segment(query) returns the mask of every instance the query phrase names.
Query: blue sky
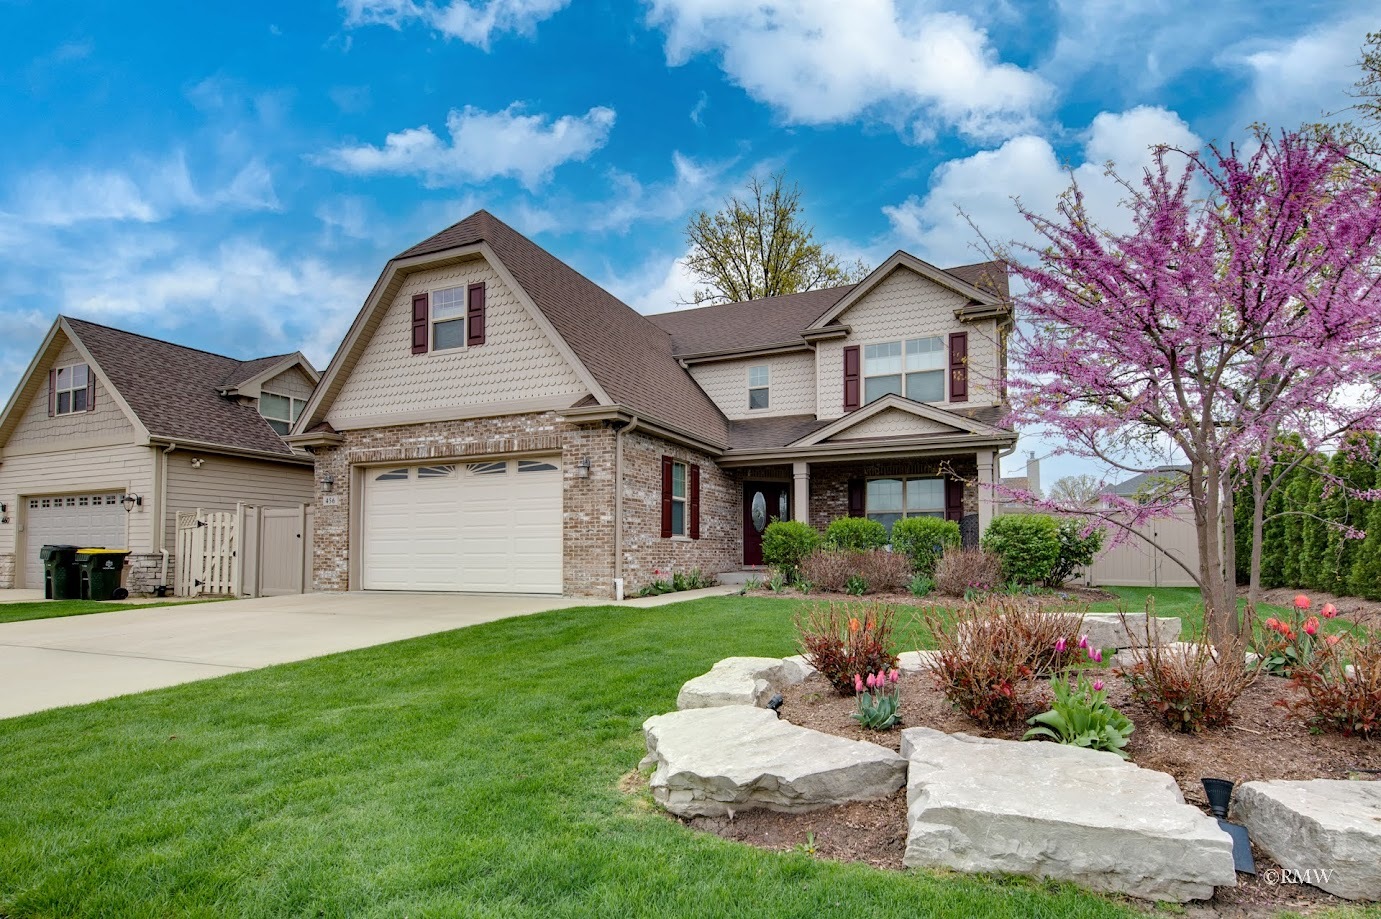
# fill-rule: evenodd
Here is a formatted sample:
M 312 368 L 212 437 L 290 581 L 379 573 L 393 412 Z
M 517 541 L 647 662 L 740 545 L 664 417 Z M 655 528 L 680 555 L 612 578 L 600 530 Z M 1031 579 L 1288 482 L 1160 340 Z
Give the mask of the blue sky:
M 1116 220 L 1116 192 L 1101 176 L 1105 160 L 1134 171 L 1151 143 L 1233 142 L 1255 120 L 1286 127 L 1343 107 L 1365 31 L 1381 27 L 1381 0 L 1137 0 L 955 0 L 643 0 L 366 0 L 217 4 L 0 1 L 0 103 L 8 129 L 0 152 L 0 388 L 10 389 L 58 311 L 242 357 L 300 349 L 324 366 L 387 257 L 484 206 L 644 312 L 671 308 L 692 289 L 679 264 L 689 214 L 716 205 L 751 174 L 782 168 L 799 183 L 818 236 L 843 255 L 877 263 L 898 247 L 945 266 L 981 259 L 960 206 L 991 239 L 1021 235 L 1010 197 L 1046 208 L 1076 169 L 1100 213 Z

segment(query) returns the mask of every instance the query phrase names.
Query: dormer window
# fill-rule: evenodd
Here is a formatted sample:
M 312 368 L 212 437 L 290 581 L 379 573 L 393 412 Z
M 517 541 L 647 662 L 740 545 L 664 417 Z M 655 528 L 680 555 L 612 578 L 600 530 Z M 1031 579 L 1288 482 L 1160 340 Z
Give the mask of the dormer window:
M 89 407 L 89 398 L 88 389 L 91 381 L 88 366 L 83 363 L 56 368 L 53 378 L 53 414 L 62 415 L 85 412 Z
M 306 403 L 305 400 L 268 392 L 262 392 L 259 399 L 259 411 L 272 428 L 281 436 L 287 435 L 299 417 Z
M 770 371 L 768 365 L 755 365 L 748 368 L 748 408 L 752 410 L 767 409 L 769 405 Z

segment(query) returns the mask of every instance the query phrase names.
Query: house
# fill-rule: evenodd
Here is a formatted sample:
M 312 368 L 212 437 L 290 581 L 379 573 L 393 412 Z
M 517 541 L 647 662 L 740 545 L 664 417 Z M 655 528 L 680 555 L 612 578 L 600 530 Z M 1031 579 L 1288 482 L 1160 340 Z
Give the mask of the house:
M 1104 488 L 1100 495 L 1100 502 L 1103 507 L 1110 507 L 1115 500 L 1136 500 L 1143 503 L 1148 499 L 1182 485 L 1186 478 L 1190 467 L 1186 465 L 1162 465 L 1134 476 L 1122 482 Z
M 1002 426 L 1006 332 L 1011 321 L 1005 270 L 997 263 L 942 270 L 900 251 L 856 285 L 644 317 L 490 214 L 481 211 L 402 252 L 386 264 L 288 441 L 314 452 L 319 493 L 314 539 L 316 589 L 507 591 L 609 597 L 677 569 L 721 573 L 761 563 L 761 530 L 774 518 L 805 520 L 821 529 L 837 516 L 864 515 L 886 523 L 923 513 L 962 521 L 972 540 L 992 514 L 991 500 L 979 501 L 978 483 L 993 483 L 998 453 L 1012 449 L 1017 435 Z
M 1028 493 L 1038 499 L 1043 497 L 1040 461 L 1033 452 L 1028 452 L 1023 476 L 1000 477 L 1001 486 L 1012 491 Z M 1009 501 L 1004 499 L 1000 507 L 1002 512 L 1014 511 L 1019 512 L 1027 507 L 1023 502 Z
M 57 318 L 0 417 L 0 587 L 42 587 L 43 581 L 38 552 L 43 544 L 74 544 L 126 548 L 132 552 L 127 582 L 137 591 L 172 582 L 176 510 L 234 509 L 237 503 L 299 504 L 313 501 L 312 458 L 282 441 L 320 376 L 300 352 L 242 361 L 67 317 Z

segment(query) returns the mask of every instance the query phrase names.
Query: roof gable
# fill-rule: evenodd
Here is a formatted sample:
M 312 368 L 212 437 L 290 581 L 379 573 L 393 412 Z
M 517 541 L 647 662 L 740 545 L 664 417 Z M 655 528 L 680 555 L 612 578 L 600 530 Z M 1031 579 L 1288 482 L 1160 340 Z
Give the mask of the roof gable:
M 829 326 L 897 270 L 909 270 L 966 298 L 970 302 L 996 308 L 1005 306 L 1005 298 L 994 292 L 996 285 L 989 279 L 998 270 L 993 266 L 1001 263 L 987 263 L 983 265 L 965 266 L 953 273 L 939 268 L 906 252 L 899 250 L 813 321 L 807 329 L 819 329 Z M 964 279 L 966 275 L 990 288 L 985 291 Z M 1002 276 L 1005 284 L 1005 269 Z
M 794 442 L 790 446 L 809 446 L 831 441 L 865 439 L 875 437 L 900 437 L 963 434 L 990 436 L 1011 436 L 1009 432 L 973 418 L 951 412 L 923 403 L 915 402 L 894 394 L 889 394 L 814 431 Z

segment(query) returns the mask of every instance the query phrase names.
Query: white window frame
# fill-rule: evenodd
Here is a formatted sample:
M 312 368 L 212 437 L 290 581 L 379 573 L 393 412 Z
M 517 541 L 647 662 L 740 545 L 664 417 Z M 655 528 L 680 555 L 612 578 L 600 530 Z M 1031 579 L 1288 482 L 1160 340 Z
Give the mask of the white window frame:
M 462 285 L 438 288 L 429 291 L 428 329 L 429 353 L 465 350 L 468 346 L 468 296 L 467 285 Z M 447 346 L 438 346 L 436 332 L 438 325 L 456 323 L 460 328 L 460 344 Z M 457 309 L 454 303 L 442 305 L 438 302 L 442 295 L 450 295 L 453 293 L 459 297 L 458 313 L 449 313 L 438 318 L 437 311 L 439 306 L 448 310 Z
M 54 368 L 53 412 L 55 416 L 62 415 L 82 414 L 91 410 L 88 397 L 91 374 L 90 367 L 84 361 Z M 79 387 L 70 385 L 77 368 L 83 368 L 86 373 L 86 379 Z M 81 409 L 74 408 L 78 391 L 82 393 L 83 405 Z M 62 409 L 62 395 L 68 395 L 68 406 L 66 410 Z M 68 383 L 66 387 L 61 386 L 61 381 L 64 371 L 68 377 Z
M 258 401 L 259 413 L 272 426 L 273 422 L 283 423 L 287 425 L 288 430 L 279 432 L 275 427 L 274 431 L 283 437 L 290 432 L 305 407 L 307 400 L 301 399 L 284 394 L 266 390 L 262 390 Z M 289 413 L 291 417 L 286 419 L 279 416 L 270 415 L 265 412 L 264 399 L 266 395 L 286 400 L 289 405 Z
M 861 359 L 861 393 L 864 405 L 883 397 L 881 395 L 868 399 L 868 380 L 895 377 L 900 377 L 900 395 L 907 399 L 907 377 L 923 374 L 938 373 L 941 380 L 941 393 L 938 399 L 926 400 L 928 404 L 947 402 L 949 398 L 949 381 L 946 339 L 945 335 L 925 335 L 912 338 L 864 344 Z M 937 353 L 941 355 L 939 368 L 909 369 L 909 344 L 923 341 L 937 341 L 941 344 Z M 869 374 L 867 370 L 868 364 L 868 349 L 894 345 L 899 347 L 899 369 L 894 372 Z
M 748 411 L 762 411 L 770 409 L 770 365 L 766 364 L 751 365 L 747 368 L 748 396 Z M 753 397 L 756 392 L 761 392 L 764 400 L 762 405 L 753 406 Z M 755 381 L 755 371 L 761 371 L 762 375 L 761 381 Z
M 874 519 L 878 516 L 897 516 L 898 520 L 910 517 L 929 516 L 947 520 L 946 492 L 945 479 L 941 476 L 907 475 L 886 475 L 869 477 L 865 481 L 864 516 L 868 519 Z M 870 484 L 876 481 L 898 481 L 902 482 L 901 505 L 899 510 L 877 510 L 869 506 Z M 908 498 L 911 482 L 934 481 L 941 483 L 939 491 L 939 505 L 935 507 L 918 508 L 912 509 Z
M 673 461 L 672 465 L 671 488 L 671 498 L 673 510 L 671 518 L 671 538 L 689 537 L 689 464 L 681 462 Z M 677 529 L 675 508 L 679 504 L 682 508 L 680 530 Z M 681 495 L 677 495 L 677 473 L 679 469 L 681 474 Z

